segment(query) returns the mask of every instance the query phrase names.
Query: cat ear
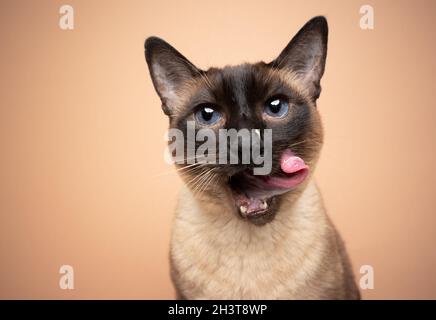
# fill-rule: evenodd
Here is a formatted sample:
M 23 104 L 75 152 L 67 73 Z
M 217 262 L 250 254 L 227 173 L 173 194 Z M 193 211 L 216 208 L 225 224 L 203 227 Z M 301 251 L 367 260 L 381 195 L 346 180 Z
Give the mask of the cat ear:
M 322 76 L 324 72 L 327 50 L 328 30 L 328 25 L 325 17 L 319 16 L 313 18 L 305 24 L 276 59 L 269 64 L 270 67 L 289 70 L 295 73 L 299 79 L 301 79 L 304 85 L 308 88 L 310 96 L 315 100 L 319 97 L 321 91 L 320 82 Z
M 198 69 L 173 47 L 162 39 L 155 37 L 149 37 L 145 42 L 144 46 L 145 52 L 145 56 L 149 69 L 153 84 L 162 102 L 162 108 L 165 114 L 170 115 L 172 110 L 178 99 L 178 92 L 184 83 L 199 74 L 200 70 Z

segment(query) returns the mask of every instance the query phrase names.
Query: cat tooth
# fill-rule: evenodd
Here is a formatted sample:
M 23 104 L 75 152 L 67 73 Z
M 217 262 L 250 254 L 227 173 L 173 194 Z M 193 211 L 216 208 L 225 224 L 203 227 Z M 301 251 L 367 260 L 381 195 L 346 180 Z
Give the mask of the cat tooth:
M 263 201 L 261 205 L 259 206 L 263 209 L 266 209 L 267 208 L 267 204 L 266 201 Z
M 247 207 L 243 206 L 239 206 L 241 207 L 239 209 L 241 213 L 245 214 L 247 211 Z

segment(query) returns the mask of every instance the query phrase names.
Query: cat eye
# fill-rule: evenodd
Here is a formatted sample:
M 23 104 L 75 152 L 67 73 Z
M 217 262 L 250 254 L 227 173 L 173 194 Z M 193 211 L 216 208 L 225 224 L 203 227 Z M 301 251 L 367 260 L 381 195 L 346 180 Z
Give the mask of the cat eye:
M 265 106 L 264 111 L 268 116 L 276 118 L 282 118 L 287 114 L 289 110 L 289 106 L 288 102 L 285 98 L 281 97 L 273 97 L 266 102 Z
M 195 117 L 196 119 L 200 124 L 210 126 L 215 124 L 220 120 L 222 119 L 222 114 L 218 111 L 217 111 L 215 105 L 205 104 L 198 107 L 197 106 L 197 110 L 195 113 Z

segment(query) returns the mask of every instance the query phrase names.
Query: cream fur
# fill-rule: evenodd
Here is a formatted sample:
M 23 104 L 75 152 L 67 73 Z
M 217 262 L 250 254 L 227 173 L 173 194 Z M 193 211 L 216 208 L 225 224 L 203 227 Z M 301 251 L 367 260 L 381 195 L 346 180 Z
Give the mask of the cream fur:
M 272 222 L 262 226 L 257 226 L 241 219 L 230 208 L 226 209 L 216 201 L 202 201 L 194 197 L 189 189 L 184 187 L 180 196 L 173 227 L 170 256 L 172 267 L 172 276 L 179 298 L 196 299 L 355 299 L 360 297 L 342 242 L 326 214 L 319 191 L 311 178 L 297 199 L 286 199 Z

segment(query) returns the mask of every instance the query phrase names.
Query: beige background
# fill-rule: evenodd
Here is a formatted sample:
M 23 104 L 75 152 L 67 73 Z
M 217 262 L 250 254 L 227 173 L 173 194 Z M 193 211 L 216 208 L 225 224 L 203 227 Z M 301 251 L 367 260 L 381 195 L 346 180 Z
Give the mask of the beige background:
M 325 124 L 326 142 L 317 173 L 329 213 L 347 242 L 356 273 L 364 263 L 375 268 L 375 289 L 363 291 L 363 298 L 436 298 L 436 195 L 435 146 L 436 86 L 435 1 L 169 1 L 67 1 L 75 10 L 75 31 L 61 31 L 58 26 L 60 1 L 11 1 L 0 3 L 0 151 L 0 298 L 173 298 L 167 256 L 172 212 L 181 182 L 175 174 L 156 176 L 172 169 L 163 162 L 164 134 L 167 123 L 151 83 L 143 56 L 143 41 L 147 36 L 158 35 L 170 42 L 200 67 L 273 59 L 303 24 L 312 16 L 325 14 L 330 25 L 329 53 L 319 106 Z M 372 3 L 375 10 L 375 29 L 367 32 L 359 28 L 359 6 Z M 59 290 L 59 266 L 71 264 L 75 271 L 75 290 Z

